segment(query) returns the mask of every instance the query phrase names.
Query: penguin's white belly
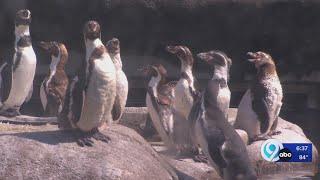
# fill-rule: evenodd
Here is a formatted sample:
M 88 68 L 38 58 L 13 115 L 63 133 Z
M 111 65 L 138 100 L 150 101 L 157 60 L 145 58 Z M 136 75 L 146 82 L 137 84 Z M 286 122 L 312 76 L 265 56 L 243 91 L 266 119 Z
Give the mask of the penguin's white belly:
M 161 138 L 168 147 L 172 147 L 174 143 L 173 144 L 172 137 L 170 137 L 168 133 L 169 133 L 168 130 L 165 129 L 165 126 L 168 126 L 162 120 L 159 115 L 160 113 L 161 112 L 157 112 L 153 106 L 150 95 L 148 94 L 147 93 L 146 99 L 146 103 L 148 110 L 149 113 L 152 121 L 155 127 Z
M 119 99 L 120 100 L 121 114 L 123 113 L 127 100 L 128 90 L 128 81 L 126 76 L 122 70 L 120 71 L 118 71 L 117 74 L 117 92 L 116 92 Z
M 231 93 L 228 87 L 220 89 L 217 97 L 217 101 L 221 106 L 223 109 L 225 114 L 229 113 L 228 112 L 230 102 L 231 94 Z
M 4 105 L 8 107 L 21 106 L 26 99 L 33 85 L 33 81 L 35 73 L 36 67 L 36 57 L 32 47 L 28 47 L 28 48 L 23 49 L 20 63 L 16 69 L 13 74 L 13 79 L 11 88 L 10 93 L 8 98 L 4 103 Z
M 84 104 L 80 118 L 77 125 L 81 130 L 85 131 L 89 131 L 101 125 L 106 121 L 112 121 L 111 112 L 113 106 L 116 93 L 116 75 L 114 66 L 110 59 L 100 59 L 95 61 L 94 67 L 92 70 L 87 90 L 85 97 Z
M 236 119 L 235 124 L 235 128 L 242 129 L 246 131 L 248 134 L 250 139 L 260 134 L 260 123 L 256 114 L 253 110 L 252 107 L 252 100 L 250 90 L 251 89 L 247 90 L 241 101 L 239 105 Z
M 190 92 L 188 81 L 183 79 L 178 82 L 174 90 L 175 92 L 174 91 L 175 96 L 174 105 L 173 105 L 176 111 L 177 111 L 181 114 L 187 119 L 193 104 L 193 98 Z

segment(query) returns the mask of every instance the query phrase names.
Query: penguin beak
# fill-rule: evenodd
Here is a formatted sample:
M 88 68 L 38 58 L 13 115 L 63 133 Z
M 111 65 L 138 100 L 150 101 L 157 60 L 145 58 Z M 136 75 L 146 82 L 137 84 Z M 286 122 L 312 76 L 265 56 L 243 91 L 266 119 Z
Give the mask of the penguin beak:
M 198 53 L 197 56 L 198 58 L 208 63 L 209 63 L 209 61 L 213 58 L 208 54 L 210 53 L 206 53 L 204 52 L 202 53 Z
M 178 50 L 177 46 L 167 46 L 166 48 L 166 52 L 167 51 L 170 53 L 175 54 L 179 51 Z
M 249 52 L 246 54 L 252 58 L 249 58 L 248 60 L 249 62 L 253 62 L 253 63 L 257 61 L 258 59 L 259 61 L 259 57 L 258 53 Z
M 52 43 L 48 42 L 41 41 L 40 43 L 39 41 L 39 46 L 43 49 L 48 51 L 50 49 L 51 45 L 51 44 Z
M 149 74 L 150 70 L 150 65 L 146 66 L 144 66 L 140 68 L 136 69 L 143 74 L 145 76 L 147 76 Z
M 116 46 L 119 46 L 120 42 L 119 39 L 115 38 L 112 38 L 111 42 Z

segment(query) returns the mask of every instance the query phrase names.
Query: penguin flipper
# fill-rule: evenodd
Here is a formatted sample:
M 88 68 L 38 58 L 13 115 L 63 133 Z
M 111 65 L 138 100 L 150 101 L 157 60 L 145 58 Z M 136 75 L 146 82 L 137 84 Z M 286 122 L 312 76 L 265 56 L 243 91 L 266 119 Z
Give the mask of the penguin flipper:
M 28 94 L 25 100 L 25 102 L 29 102 L 32 96 L 33 92 L 33 83 L 32 83 Z
M 118 95 L 117 97 L 116 95 L 114 103 L 112 110 L 112 117 L 114 121 L 116 121 L 120 118 L 122 110 L 121 107 L 120 99 Z
M 270 121 L 270 115 L 268 106 L 266 100 L 263 98 L 254 98 L 252 102 L 252 107 L 254 111 L 257 115 L 260 122 L 260 130 L 261 134 L 266 133 L 268 129 Z
M 55 96 L 51 93 L 50 92 L 47 96 L 47 105 L 45 109 L 45 115 L 50 117 L 53 116 L 57 116 L 59 111 L 59 104 L 60 104 L 57 100 Z
M 11 63 L 4 63 L 1 67 L 1 101 L 4 102 L 8 99 L 10 92 L 12 84 L 13 76 L 12 77 L 13 73 L 12 75 L 13 70 L 12 65 L 9 64 Z
M 83 105 L 84 104 L 85 94 L 85 88 L 83 80 L 80 80 L 77 75 L 72 81 L 70 84 L 70 90 L 69 97 L 70 95 L 69 106 L 69 112 L 70 110 L 73 116 L 72 119 L 70 119 L 72 122 L 72 124 L 76 124 L 80 119 L 81 114 Z

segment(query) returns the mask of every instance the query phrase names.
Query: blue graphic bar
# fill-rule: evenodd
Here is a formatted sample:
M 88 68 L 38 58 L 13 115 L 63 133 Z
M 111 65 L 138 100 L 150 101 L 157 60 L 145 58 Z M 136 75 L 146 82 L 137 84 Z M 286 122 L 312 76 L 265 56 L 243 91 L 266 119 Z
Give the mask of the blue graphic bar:
M 312 162 L 312 144 L 310 143 L 282 143 L 283 145 L 283 149 L 280 150 L 279 154 L 279 158 L 280 158 L 278 162 Z M 292 157 L 289 157 L 290 156 Z

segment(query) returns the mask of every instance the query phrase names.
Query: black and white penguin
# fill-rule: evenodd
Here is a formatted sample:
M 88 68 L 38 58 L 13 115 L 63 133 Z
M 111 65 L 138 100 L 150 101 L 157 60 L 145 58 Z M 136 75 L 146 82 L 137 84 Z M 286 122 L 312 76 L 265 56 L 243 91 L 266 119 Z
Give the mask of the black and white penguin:
M 29 28 L 31 21 L 31 11 L 24 9 L 26 10 L 20 10 L 16 13 L 15 26 L 15 52 L 12 59 L 9 59 L 1 65 L 0 69 L 1 79 L 1 95 L 0 114 L 6 116 L 15 116 L 20 115 L 19 109 L 23 103 L 29 101 L 32 95 L 33 89 L 33 80 L 35 75 L 36 65 L 36 56 L 32 46 Z
M 174 90 L 175 99 L 174 103 L 174 107 L 177 112 L 181 113 L 182 116 L 187 118 L 189 114 L 193 104 L 194 98 L 199 94 L 199 90 L 196 86 L 196 80 L 193 75 L 192 69 L 193 67 L 194 59 L 192 54 L 188 47 L 184 46 L 167 46 L 166 50 L 171 53 L 178 57 L 181 63 L 181 68 L 180 77 Z
M 67 76 L 65 72 L 65 65 L 68 59 L 68 52 L 64 44 L 53 41 L 54 42 L 44 42 L 40 42 L 40 47 L 44 49 L 51 56 L 51 60 L 49 72 L 41 84 L 40 91 L 40 97 L 45 116 L 57 116 L 62 110 L 63 105 L 69 81 Z
M 126 105 L 128 93 L 128 81 L 126 76 L 122 68 L 122 63 L 120 53 L 120 42 L 117 38 L 113 38 L 106 43 L 106 47 L 112 60 L 114 64 L 116 69 L 117 83 L 117 88 L 115 102 L 112 111 L 112 116 L 114 121 L 117 122 L 119 121 L 124 111 Z
M 248 133 L 250 141 L 261 140 L 267 139 L 271 136 L 280 133 L 280 131 L 276 131 L 278 121 L 278 117 L 281 109 L 282 103 L 283 94 L 281 84 L 279 78 L 277 74 L 276 67 L 274 61 L 270 55 L 266 53 L 262 52 L 258 52 L 254 53 L 250 52 L 247 54 L 252 58 L 248 60 L 254 64 L 257 70 L 257 74 L 255 78 L 252 82 L 251 86 L 243 96 L 238 108 L 238 111 L 234 127 L 245 130 Z
M 64 107 L 59 118 L 61 119 L 60 121 L 65 123 L 68 119 L 71 127 L 77 129 L 77 141 L 80 146 L 92 146 L 93 144 L 92 138 L 106 142 L 107 142 L 111 139 L 99 131 L 107 122 L 112 123 L 112 113 L 111 113 L 116 94 L 116 69 L 107 51 L 100 38 L 101 34 L 100 25 L 95 21 L 90 21 L 85 24 L 84 31 L 84 37 L 86 48 L 86 60 L 83 65 L 78 74 L 71 82 L 69 88 L 66 98 Z M 59 125 L 62 129 L 69 128 L 68 126 L 64 127 L 66 124 Z
M 169 149 L 175 150 L 175 144 L 173 136 L 174 126 L 172 108 L 173 102 L 174 100 L 173 95 L 173 91 L 177 81 L 170 81 L 172 82 L 167 81 L 167 72 L 165 68 L 160 64 L 156 64 L 154 65 L 150 65 L 143 68 L 141 70 L 146 77 L 150 77 L 149 83 L 148 83 L 147 87 L 146 104 L 152 121 L 154 126 L 159 134 L 162 140 Z
M 192 69 L 193 67 L 194 59 L 192 54 L 188 47 L 184 46 L 167 46 L 166 50 L 172 54 L 178 57 L 181 62 L 181 68 L 180 77 L 174 89 L 174 94 L 173 109 L 175 128 L 174 134 L 175 141 L 178 145 L 178 150 L 182 156 L 185 155 L 189 156 L 190 155 L 194 155 L 198 154 L 196 147 L 193 147 L 190 137 L 188 117 L 191 109 L 193 105 L 195 98 L 198 98 L 199 94 L 199 90 L 195 87 L 196 81 L 193 75 Z
M 188 120 L 191 122 L 191 136 L 194 143 L 200 147 L 202 151 L 208 158 L 210 163 L 217 171 L 223 179 L 232 180 L 252 180 L 257 179 L 256 174 L 252 166 L 251 166 L 247 151 L 246 146 L 236 131 L 228 121 L 228 114 L 227 116 L 231 94 L 227 84 L 229 76 L 229 69 L 231 65 L 231 60 L 225 53 L 218 51 L 208 51 L 210 52 L 200 53 L 196 56 L 208 63 L 213 73 L 212 79 L 209 80 L 207 86 L 202 95 L 196 102 L 192 109 Z

